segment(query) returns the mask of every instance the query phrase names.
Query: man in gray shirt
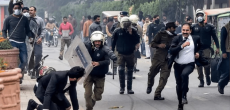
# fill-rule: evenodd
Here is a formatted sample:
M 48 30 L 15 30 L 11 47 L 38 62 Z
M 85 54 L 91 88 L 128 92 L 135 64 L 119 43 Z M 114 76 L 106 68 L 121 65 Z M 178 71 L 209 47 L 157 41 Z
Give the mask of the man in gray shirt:
M 41 61 L 42 55 L 42 40 L 45 36 L 46 32 L 45 31 L 45 25 L 44 21 L 40 16 L 39 18 L 36 14 L 36 7 L 32 6 L 29 9 L 30 19 L 36 21 L 37 24 L 33 25 L 31 23 L 30 27 L 34 34 L 35 34 L 34 44 L 33 48 L 34 47 L 30 60 L 29 66 L 29 70 L 33 69 L 32 76 L 31 74 L 31 79 L 34 79 L 38 77 L 39 75 L 38 68 L 35 68 L 39 63 Z
M 89 35 L 90 35 L 95 31 L 102 31 L 102 28 L 100 24 L 100 16 L 99 15 L 95 15 L 94 18 L 94 22 L 90 25 L 89 30 Z M 88 37 L 91 38 L 91 37 L 92 36 Z

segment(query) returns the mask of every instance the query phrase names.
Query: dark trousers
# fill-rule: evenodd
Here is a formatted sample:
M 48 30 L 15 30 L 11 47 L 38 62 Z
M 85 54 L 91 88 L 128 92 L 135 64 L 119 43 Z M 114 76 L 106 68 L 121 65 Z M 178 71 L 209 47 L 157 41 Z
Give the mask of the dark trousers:
M 37 76 L 38 74 L 38 70 L 37 72 L 39 63 L 41 61 L 42 57 L 42 44 L 39 44 L 35 43 L 33 48 L 34 48 L 30 58 L 29 61 L 30 59 L 29 64 L 29 70 L 33 69 L 33 74 L 31 75 L 36 75 L 34 74 L 35 72 Z
M 223 88 L 228 84 L 229 80 L 230 68 L 229 70 L 230 66 L 230 53 L 227 53 L 227 58 L 226 59 L 222 59 L 222 63 L 221 63 L 219 68 L 220 74 L 220 79 L 218 83 L 218 85 L 222 88 Z
M 174 66 L 174 71 L 176 82 L 176 87 L 177 95 L 179 103 L 180 104 L 182 104 L 182 96 L 186 96 L 188 91 L 189 91 L 188 85 L 189 83 L 189 76 L 193 71 L 195 67 L 195 63 L 184 64 L 184 65 L 179 64 L 175 63 Z
M 197 67 L 198 77 L 199 80 L 203 80 L 204 79 L 204 75 L 205 74 L 206 77 L 210 77 L 210 72 L 211 74 L 210 70 L 211 72 L 210 67 L 210 62 L 208 65 L 204 66 Z M 206 58 L 209 62 L 211 60 L 210 53 L 211 55 L 211 51 L 208 47 L 208 49 L 204 49 L 203 52 L 203 54 L 202 54 L 204 58 Z M 203 75 L 203 67 L 204 69 L 204 73 Z
M 54 95 L 51 99 L 50 105 L 50 109 L 48 110 L 66 110 L 66 108 L 69 108 L 71 106 L 67 98 L 65 97 L 64 96 L 62 100 L 60 100 L 55 96 Z M 40 84 L 38 84 L 38 88 L 35 84 L 34 91 L 35 95 L 42 104 L 44 103 L 45 90 L 43 86 Z M 38 110 L 43 110 L 43 105 L 39 105 L 37 109 Z
M 142 40 L 141 47 L 141 54 L 145 56 L 146 56 L 145 44 L 144 40 Z
M 156 48 L 154 48 L 150 47 L 150 58 L 153 59 L 154 54 L 156 50 Z

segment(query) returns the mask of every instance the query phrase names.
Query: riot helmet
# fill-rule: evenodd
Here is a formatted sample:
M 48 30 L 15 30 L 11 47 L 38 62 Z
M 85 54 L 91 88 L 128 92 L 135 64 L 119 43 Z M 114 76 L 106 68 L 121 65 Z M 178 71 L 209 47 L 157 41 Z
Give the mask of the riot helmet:
M 96 31 L 92 33 L 91 36 L 90 40 L 93 46 L 94 44 L 94 42 L 97 41 L 101 41 L 103 46 L 105 41 L 104 34 L 100 31 Z

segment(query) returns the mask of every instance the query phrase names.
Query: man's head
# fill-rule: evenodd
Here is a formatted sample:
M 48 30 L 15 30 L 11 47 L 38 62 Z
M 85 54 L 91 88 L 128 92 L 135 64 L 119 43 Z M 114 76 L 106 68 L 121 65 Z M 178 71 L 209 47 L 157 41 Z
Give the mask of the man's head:
M 90 15 L 88 15 L 87 18 L 89 20 L 91 20 L 92 19 Z
M 27 7 L 23 7 L 22 10 L 23 15 L 27 17 L 30 17 L 29 12 L 29 8 Z
M 66 25 L 67 21 L 67 17 L 65 17 L 67 16 L 63 17 L 63 21 Z
M 45 20 L 45 23 L 48 23 L 49 19 L 47 18 L 45 18 L 44 22 Z
M 13 12 L 14 10 L 13 14 L 17 16 L 21 14 L 21 8 L 22 8 L 20 3 L 14 3 L 13 6 Z
M 158 15 L 154 15 L 153 19 L 154 17 L 153 21 L 154 20 L 156 24 L 159 24 L 160 22 L 160 16 Z
M 150 17 L 148 15 L 145 19 L 145 22 L 148 23 L 150 22 Z
M 121 18 L 125 16 L 129 16 L 127 15 L 130 13 L 124 11 L 120 12 L 120 16 Z
M 188 23 L 186 23 L 182 25 L 182 34 L 184 37 L 188 37 L 191 33 L 192 32 L 191 27 L 192 26 Z
M 72 81 L 79 81 L 81 78 L 81 76 L 82 78 L 85 73 L 85 69 L 81 67 L 77 66 L 76 66 L 72 68 L 68 71 L 67 75 L 69 76 L 69 80 Z
M 179 20 L 176 20 L 175 24 L 177 25 L 175 26 L 179 26 L 180 24 Z
M 108 22 L 113 22 L 113 17 L 109 17 L 108 20 Z
M 163 19 L 163 21 L 167 21 L 167 18 L 164 14 Z
M 176 29 L 177 26 L 176 26 L 174 22 L 170 22 L 166 24 L 166 30 L 172 33 L 174 33 Z
M 204 23 L 205 19 L 205 14 L 203 10 L 199 9 L 197 9 L 196 12 L 196 17 L 198 22 L 200 23 Z
M 92 33 L 91 36 L 90 40 L 93 46 L 97 48 L 100 48 L 103 44 L 104 46 L 104 39 L 105 41 L 104 36 L 104 34 L 100 31 L 96 31 Z
M 129 19 L 132 23 L 133 26 L 136 26 L 139 20 L 139 17 L 136 15 L 131 15 L 129 18 Z
M 192 19 L 188 14 L 185 18 L 185 22 L 191 24 L 193 23 L 193 20 Z
M 94 17 L 94 21 L 96 24 L 100 24 L 100 16 L 99 15 L 95 15 Z
M 103 23 L 107 23 L 107 18 L 105 16 L 103 19 Z
M 36 15 L 36 11 L 37 11 L 36 7 L 32 6 L 29 8 L 29 11 L 30 17 L 35 17 Z
M 129 17 L 122 17 L 121 19 L 121 23 L 120 24 L 121 28 L 126 29 L 128 29 L 131 25 L 132 24 L 130 20 L 129 21 Z
M 82 16 L 82 20 L 85 20 L 85 16 Z
M 71 19 L 72 19 L 72 13 L 71 15 L 70 13 L 68 17 Z

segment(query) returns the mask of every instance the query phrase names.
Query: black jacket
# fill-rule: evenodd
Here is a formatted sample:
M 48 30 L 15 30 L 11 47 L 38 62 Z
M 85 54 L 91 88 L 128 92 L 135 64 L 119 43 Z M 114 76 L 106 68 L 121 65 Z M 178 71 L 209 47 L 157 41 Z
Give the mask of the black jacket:
M 114 52 L 115 48 L 115 46 L 119 54 L 128 55 L 132 54 L 133 53 L 134 53 L 135 48 L 136 44 L 140 43 L 140 39 L 139 35 L 138 35 L 136 30 L 132 28 L 132 35 L 128 32 L 125 30 L 121 28 L 117 28 L 113 34 L 112 39 L 112 49 Z
M 146 34 L 147 35 L 149 40 L 149 43 L 150 45 L 155 35 L 160 31 L 166 30 L 165 29 L 165 25 L 162 23 L 158 24 L 152 23 L 148 26 Z
M 182 37 L 184 36 L 180 35 L 175 37 L 174 38 L 172 42 L 171 46 L 169 50 L 169 54 L 168 67 L 171 68 L 174 61 L 177 56 L 179 57 L 181 56 L 178 56 L 180 51 L 182 50 L 181 45 L 186 41 L 182 39 L 184 38 Z M 200 39 L 200 37 L 198 36 L 192 36 L 195 48 L 194 55 L 197 53 L 201 54 L 198 56 L 200 56 L 199 59 L 195 59 L 195 62 L 197 66 L 207 65 L 208 63 L 208 61 L 203 58 L 202 55 L 202 49 L 203 51 L 202 45 Z
M 214 26 L 210 24 L 206 23 L 204 27 L 199 26 L 199 24 L 193 24 L 192 27 L 192 31 L 191 35 L 196 35 L 200 36 L 200 39 L 203 46 L 201 47 L 205 49 L 207 48 L 210 48 L 211 46 L 211 39 L 212 37 L 215 43 L 217 48 L 219 48 L 219 43 L 218 39 L 216 35 L 216 30 Z
M 85 42 L 85 45 L 92 59 L 92 61 L 99 62 L 100 65 L 96 67 L 94 67 L 90 74 L 92 76 L 98 77 L 102 78 L 100 77 L 105 77 L 105 74 L 108 73 L 109 69 L 109 66 L 110 62 L 109 58 L 113 60 L 117 60 L 117 57 L 116 56 L 110 48 L 105 45 L 100 47 L 99 50 L 94 50 L 93 46 L 92 46 L 91 42 L 87 41 L 89 42 Z
M 58 97 L 59 100 L 63 100 L 63 99 L 65 96 L 63 91 L 67 83 L 68 79 L 67 71 L 55 71 L 57 72 L 52 72 L 46 75 L 45 75 L 38 80 L 39 84 L 41 84 L 43 87 L 45 91 L 45 94 L 42 94 L 42 91 L 37 91 L 35 95 L 38 97 L 40 97 L 40 95 L 44 96 L 43 109 L 50 109 L 50 103 L 52 103 L 52 101 L 51 101 L 54 96 Z M 76 85 L 77 87 L 77 82 L 75 81 L 70 81 L 69 93 L 72 104 L 74 110 L 78 110 L 79 108 L 77 96 Z

